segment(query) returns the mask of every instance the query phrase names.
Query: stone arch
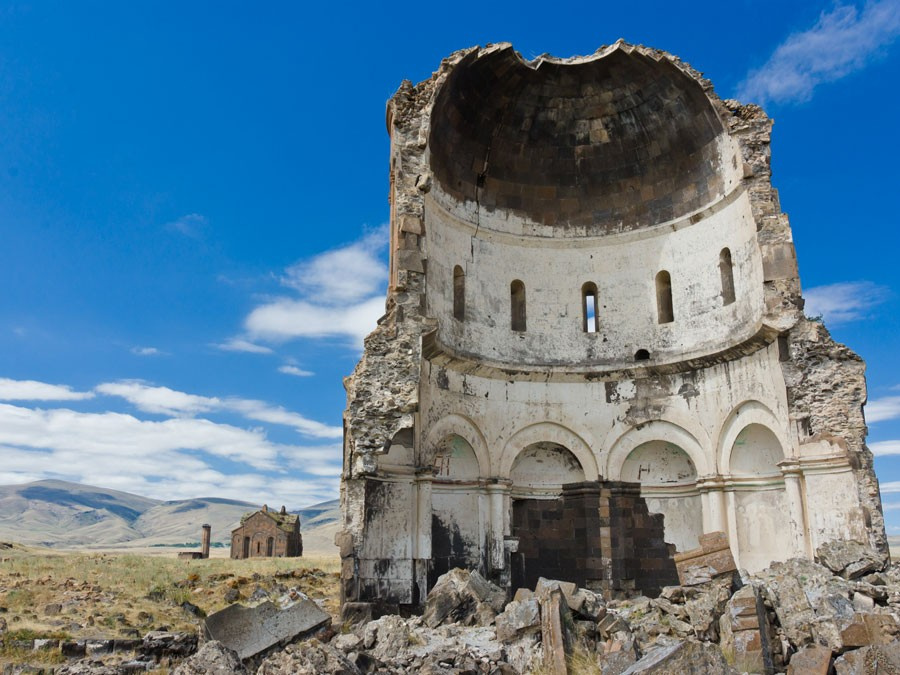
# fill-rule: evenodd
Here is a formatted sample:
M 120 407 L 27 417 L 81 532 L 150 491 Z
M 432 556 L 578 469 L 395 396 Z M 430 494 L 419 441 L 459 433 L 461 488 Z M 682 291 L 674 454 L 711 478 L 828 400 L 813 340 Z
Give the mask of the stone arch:
M 492 467 L 486 441 L 483 435 L 474 422 L 467 417 L 454 413 L 441 418 L 438 422 L 431 426 L 426 437 L 422 457 L 423 465 L 433 464 L 436 452 L 442 441 L 453 435 L 461 437 L 471 446 L 478 464 L 480 477 L 488 477 L 492 475 Z
M 525 427 L 519 430 L 509 438 L 502 451 L 497 469 L 498 476 L 502 478 L 509 478 L 515 459 L 526 448 L 537 443 L 546 442 L 554 443 L 562 446 L 572 453 L 579 462 L 584 473 L 584 480 L 591 481 L 598 480 L 599 472 L 596 458 L 589 445 L 583 438 L 563 425 L 551 422 L 540 422 Z
M 784 458 L 791 458 L 794 454 L 786 432 L 773 412 L 762 402 L 754 400 L 747 400 L 736 406 L 728 416 L 722 426 L 719 436 L 716 453 L 719 472 L 725 475 L 731 473 L 731 454 L 737 437 L 745 427 L 751 424 L 759 424 L 769 429 L 778 441 L 781 447 Z
M 732 476 L 750 476 L 757 477 L 772 476 L 783 477 L 777 464 L 785 459 L 783 449 L 779 440 L 769 427 L 758 423 L 750 423 L 743 427 L 736 437 L 729 456 L 729 470 Z
M 655 420 L 627 429 L 614 441 L 605 459 L 605 476 L 612 480 L 621 480 L 623 466 L 629 456 L 639 445 L 653 441 L 668 441 L 676 445 L 687 454 L 696 469 L 698 476 L 708 475 L 714 468 L 714 459 L 705 451 L 695 435 L 680 425 L 666 420 Z
M 696 485 L 700 472 L 708 471 L 713 461 L 694 436 L 678 425 L 665 421 L 656 421 L 631 429 L 621 436 L 609 454 L 607 466 L 609 479 L 641 483 L 641 491 L 650 512 L 664 514 L 665 540 L 683 552 L 697 547 L 703 530 L 703 504 Z

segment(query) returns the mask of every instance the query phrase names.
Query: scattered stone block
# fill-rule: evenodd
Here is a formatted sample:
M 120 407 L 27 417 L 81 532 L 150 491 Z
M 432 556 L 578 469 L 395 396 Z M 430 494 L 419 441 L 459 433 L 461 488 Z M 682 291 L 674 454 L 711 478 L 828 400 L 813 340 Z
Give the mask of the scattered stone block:
M 234 651 L 227 648 L 220 642 L 213 640 L 206 643 L 193 655 L 181 663 L 172 671 L 172 675 L 245 675 L 247 671 Z
M 887 645 L 875 645 L 847 652 L 834 660 L 835 675 L 879 675 L 900 672 L 900 642 L 893 642 Z
M 734 559 L 731 553 L 728 537 L 726 533 L 718 531 L 701 535 L 699 539 L 700 547 L 675 555 L 674 559 L 680 582 L 682 586 L 692 586 L 708 582 L 718 577 L 726 575 L 732 575 L 737 569 Z
M 496 617 L 496 630 L 497 638 L 502 641 L 509 641 L 521 634 L 540 630 L 541 624 L 540 603 L 537 598 L 533 597 L 520 601 L 513 601 L 508 604 L 503 612 Z
M 828 675 L 831 670 L 832 657 L 832 653 L 831 649 L 818 645 L 810 645 L 800 650 L 791 657 L 787 672 L 787 675 Z
M 887 562 L 886 556 L 876 552 L 864 544 L 849 540 L 833 540 L 822 545 L 816 551 L 816 560 L 835 574 L 847 579 L 856 579 L 874 572 L 879 572 L 885 569 Z
M 628 669 L 623 671 L 622 675 L 683 675 L 687 673 L 715 673 L 719 675 L 737 675 L 738 671 L 729 665 L 719 648 L 714 644 L 692 641 L 679 641 L 673 644 L 656 646 L 648 651 L 644 656 Z
M 426 600 L 423 621 L 432 628 L 445 623 L 461 622 L 465 625 L 482 625 L 493 620 L 496 613 L 502 611 L 505 604 L 506 593 L 482 577 L 478 572 L 455 568 L 438 578 Z
M 310 599 L 302 599 L 290 606 L 280 610 L 271 600 L 251 608 L 236 604 L 210 615 L 204 622 L 203 629 L 207 638 L 221 642 L 224 646 L 236 652 L 241 660 L 257 655 L 279 643 L 286 644 L 330 625 L 331 617 Z
M 771 674 L 775 672 L 769 642 L 769 630 L 765 608 L 757 592 L 750 584 L 735 593 L 728 602 L 719 622 L 720 626 L 720 647 L 722 652 L 733 657 L 729 660 L 739 669 L 746 672 Z
M 571 651 L 572 641 L 568 629 L 571 619 L 562 590 L 557 587 L 547 592 L 546 597 L 540 601 L 541 613 L 541 627 L 544 667 L 552 675 L 568 675 L 567 661 Z

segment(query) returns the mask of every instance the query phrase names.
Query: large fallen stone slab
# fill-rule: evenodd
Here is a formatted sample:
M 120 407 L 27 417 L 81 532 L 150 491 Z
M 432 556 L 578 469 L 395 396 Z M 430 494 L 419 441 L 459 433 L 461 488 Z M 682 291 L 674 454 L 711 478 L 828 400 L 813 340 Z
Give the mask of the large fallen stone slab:
M 209 616 L 204 623 L 204 632 L 207 639 L 216 640 L 237 653 L 241 661 L 250 658 L 278 644 L 287 644 L 297 639 L 307 636 L 330 624 L 332 618 L 310 599 L 302 599 L 298 602 L 283 609 L 269 601 L 250 608 L 237 603 Z

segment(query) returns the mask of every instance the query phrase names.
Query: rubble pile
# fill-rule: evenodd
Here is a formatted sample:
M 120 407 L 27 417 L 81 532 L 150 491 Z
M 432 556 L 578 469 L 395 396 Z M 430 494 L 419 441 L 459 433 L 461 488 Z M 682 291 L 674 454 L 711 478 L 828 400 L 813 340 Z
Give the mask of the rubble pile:
M 795 675 L 854 675 L 900 672 L 900 569 L 866 547 L 849 542 L 833 542 L 819 549 L 816 560 L 792 559 L 752 575 L 737 571 L 726 561 L 715 574 L 685 574 L 681 585 L 664 587 L 658 596 L 606 599 L 601 594 L 568 582 L 541 578 L 533 589 L 520 588 L 508 602 L 505 593 L 475 571 L 455 569 L 442 576 L 426 599 L 422 616 L 383 615 L 377 619 L 352 611 L 338 629 L 305 597 L 287 604 L 279 614 L 268 601 L 253 608 L 232 609 L 207 619 L 206 640 L 195 653 L 168 659 L 174 675 L 239 675 L 336 674 L 512 675 L 516 673 L 628 675 L 773 673 L 786 672 Z M 123 673 L 144 670 L 138 659 L 114 665 L 97 658 L 70 661 L 56 673 Z M 246 635 L 236 641 L 222 623 L 230 616 L 239 616 L 243 626 L 250 615 L 265 613 L 256 630 L 269 636 L 248 650 Z M 175 654 L 160 638 L 159 650 L 144 649 L 143 657 L 150 664 L 161 661 L 157 653 Z

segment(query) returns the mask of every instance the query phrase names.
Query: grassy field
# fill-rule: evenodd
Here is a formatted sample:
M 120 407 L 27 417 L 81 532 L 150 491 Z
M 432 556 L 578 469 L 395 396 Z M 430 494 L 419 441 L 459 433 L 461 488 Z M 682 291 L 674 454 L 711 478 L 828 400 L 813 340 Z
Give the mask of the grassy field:
M 173 552 L 169 556 L 128 553 L 71 553 L 15 545 L 11 548 L 0 548 L 0 618 L 7 623 L 7 640 L 52 637 L 64 638 L 141 636 L 151 630 L 167 629 L 176 631 L 195 630 L 201 619 L 182 605 L 188 602 L 211 614 L 234 601 L 246 601 L 256 592 L 257 599 L 262 596 L 260 589 L 276 599 L 294 589 L 324 603 L 324 608 L 335 616 L 338 611 L 338 558 L 334 556 L 270 559 L 232 560 L 228 558 L 201 560 L 178 560 Z

